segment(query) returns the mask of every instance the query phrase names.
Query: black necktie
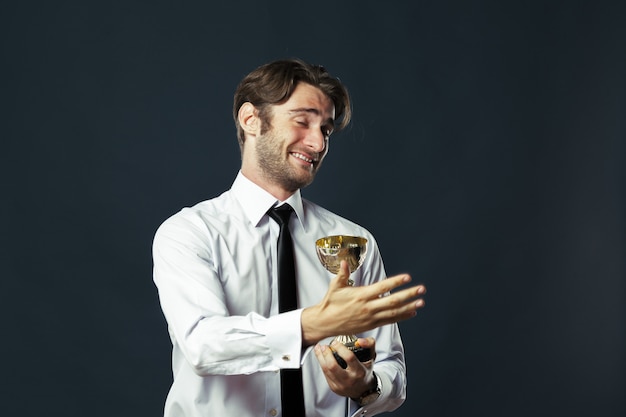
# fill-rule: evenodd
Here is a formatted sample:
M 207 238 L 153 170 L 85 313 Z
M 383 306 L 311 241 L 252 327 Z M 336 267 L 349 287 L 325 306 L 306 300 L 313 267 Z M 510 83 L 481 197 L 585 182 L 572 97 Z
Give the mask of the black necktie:
M 280 225 L 277 245 L 279 308 L 280 313 L 297 309 L 297 296 L 292 237 L 289 230 L 289 219 L 293 211 L 292 207 L 287 204 L 271 209 L 267 214 Z M 281 391 L 282 417 L 304 417 L 305 413 L 302 383 L 302 373 L 300 368 L 296 369 L 281 369 Z

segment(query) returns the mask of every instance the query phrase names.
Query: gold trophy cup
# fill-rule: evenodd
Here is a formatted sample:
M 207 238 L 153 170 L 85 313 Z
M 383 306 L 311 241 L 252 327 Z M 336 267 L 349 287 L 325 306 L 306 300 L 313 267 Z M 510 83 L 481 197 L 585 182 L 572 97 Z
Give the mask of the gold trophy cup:
M 337 235 L 320 238 L 316 242 L 316 251 L 319 259 L 323 266 L 329 271 L 336 275 L 339 271 L 341 261 L 345 260 L 348 263 L 350 274 L 357 270 L 362 264 L 365 258 L 367 250 L 367 239 L 363 237 L 350 236 L 344 235 Z M 371 359 L 371 350 L 358 346 L 358 338 L 356 335 L 341 335 L 334 338 L 353 352 L 362 363 Z M 348 364 L 334 351 L 335 357 L 342 368 L 346 368 Z M 348 278 L 348 284 L 354 286 L 354 280 Z

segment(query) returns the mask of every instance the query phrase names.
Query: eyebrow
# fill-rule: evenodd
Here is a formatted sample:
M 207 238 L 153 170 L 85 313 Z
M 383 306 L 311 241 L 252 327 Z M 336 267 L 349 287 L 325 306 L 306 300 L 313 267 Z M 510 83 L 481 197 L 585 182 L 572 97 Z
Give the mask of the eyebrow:
M 321 114 L 320 110 L 316 108 L 297 108 L 295 109 L 289 110 L 290 115 L 291 114 L 296 113 L 308 113 L 320 116 Z M 334 118 L 330 117 L 324 122 L 328 124 L 329 124 L 334 127 Z

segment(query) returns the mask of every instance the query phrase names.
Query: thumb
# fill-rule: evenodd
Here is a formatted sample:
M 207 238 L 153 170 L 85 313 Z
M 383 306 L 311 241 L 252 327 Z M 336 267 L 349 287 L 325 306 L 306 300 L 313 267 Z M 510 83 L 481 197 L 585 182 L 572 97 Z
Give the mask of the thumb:
M 341 261 L 339 271 L 335 277 L 331 282 L 330 286 L 338 289 L 339 288 L 347 287 L 349 286 L 348 282 L 350 274 L 349 267 L 347 261 Z

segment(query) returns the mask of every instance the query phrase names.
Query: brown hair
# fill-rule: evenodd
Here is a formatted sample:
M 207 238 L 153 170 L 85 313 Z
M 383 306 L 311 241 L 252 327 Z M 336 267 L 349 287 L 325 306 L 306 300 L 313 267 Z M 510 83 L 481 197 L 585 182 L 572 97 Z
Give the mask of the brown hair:
M 279 104 L 288 100 L 299 82 L 303 82 L 318 88 L 332 100 L 335 108 L 335 119 L 340 121 L 335 128 L 336 132 L 347 126 L 351 118 L 351 110 L 350 99 L 347 89 L 338 79 L 333 77 L 321 65 L 312 65 L 298 59 L 276 61 L 260 66 L 245 77 L 238 86 L 234 96 L 233 115 L 237 129 L 237 136 L 241 150 L 245 139 L 244 132 L 238 121 L 238 113 L 241 106 L 246 102 L 253 104 L 259 111 L 259 117 L 264 124 L 269 126 L 270 105 Z

